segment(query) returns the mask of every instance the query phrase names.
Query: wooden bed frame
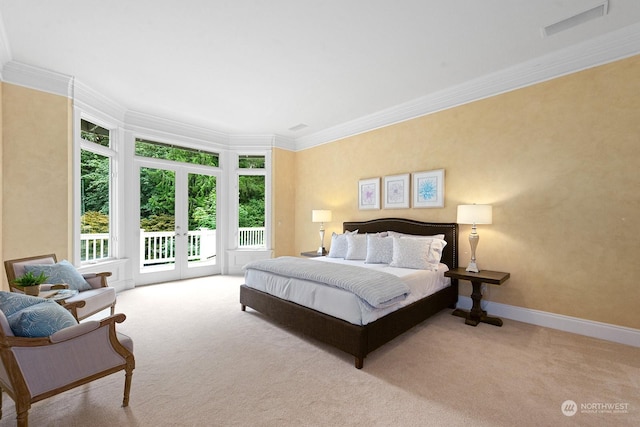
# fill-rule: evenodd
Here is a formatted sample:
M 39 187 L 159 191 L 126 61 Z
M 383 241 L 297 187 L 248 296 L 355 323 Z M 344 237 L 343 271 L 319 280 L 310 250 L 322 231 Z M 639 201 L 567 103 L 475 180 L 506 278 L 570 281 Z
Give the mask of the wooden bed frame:
M 292 329 L 342 350 L 354 356 L 356 368 L 362 369 L 366 355 L 386 343 L 445 308 L 455 308 L 458 297 L 458 281 L 453 278 L 451 286 L 441 290 L 434 294 L 411 304 L 364 326 L 356 325 L 251 288 L 245 285 L 240 286 L 240 301 L 243 312 L 249 307 Z M 360 222 L 344 222 L 343 230 L 348 231 L 359 230 L 359 233 L 372 233 L 386 231 L 395 231 L 408 234 L 425 235 L 444 234 L 447 242 L 441 260 L 452 269 L 458 266 L 457 244 L 458 240 L 458 225 L 454 223 L 428 223 L 405 219 L 387 218 Z

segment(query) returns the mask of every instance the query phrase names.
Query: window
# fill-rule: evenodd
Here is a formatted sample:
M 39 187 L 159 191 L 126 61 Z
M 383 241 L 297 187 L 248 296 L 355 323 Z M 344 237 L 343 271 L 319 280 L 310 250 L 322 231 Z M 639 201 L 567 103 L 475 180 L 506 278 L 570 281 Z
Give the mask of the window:
M 238 163 L 239 172 L 238 179 L 238 201 L 239 199 L 238 224 L 239 229 L 238 238 L 238 248 L 262 248 L 266 247 L 265 234 L 265 191 L 266 185 L 265 156 L 258 156 L 240 155 Z
M 111 132 L 107 129 L 81 118 L 80 172 L 80 262 L 93 262 L 112 257 L 112 220 L 111 216 L 112 208 L 112 172 L 115 153 L 111 148 Z
M 265 156 L 260 156 L 240 155 L 239 158 L 238 167 L 241 169 L 251 169 L 255 168 L 264 169 L 265 167 Z
M 136 139 L 135 148 L 135 153 L 137 156 L 161 159 L 177 161 L 178 162 L 196 164 L 206 166 L 219 167 L 219 154 L 211 152 L 183 147 L 140 139 Z

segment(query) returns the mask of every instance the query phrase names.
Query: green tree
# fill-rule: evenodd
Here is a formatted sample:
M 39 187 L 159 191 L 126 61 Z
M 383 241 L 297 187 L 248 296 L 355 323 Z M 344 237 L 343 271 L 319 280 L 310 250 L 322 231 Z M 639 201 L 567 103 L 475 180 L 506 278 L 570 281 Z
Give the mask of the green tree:
M 216 223 L 217 217 L 216 211 L 217 205 L 217 178 L 212 176 L 197 174 L 189 174 L 189 229 L 193 230 L 202 228 L 217 229 Z
M 81 150 L 81 197 L 82 203 L 81 210 L 81 214 L 91 211 L 100 212 L 108 215 L 109 211 L 109 158 L 86 150 Z
M 81 218 L 81 233 L 93 234 L 102 233 L 109 233 L 109 216 L 99 212 L 93 211 L 88 211 L 83 214 Z
M 239 227 L 264 227 L 265 209 L 265 177 L 261 175 L 241 175 L 239 178 Z

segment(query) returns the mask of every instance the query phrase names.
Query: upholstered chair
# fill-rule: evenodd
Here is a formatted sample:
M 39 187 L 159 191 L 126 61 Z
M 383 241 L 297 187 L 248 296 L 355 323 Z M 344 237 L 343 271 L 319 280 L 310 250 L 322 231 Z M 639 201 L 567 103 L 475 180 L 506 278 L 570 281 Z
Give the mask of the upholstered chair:
M 54 301 L 8 292 L 0 292 L 0 388 L 15 401 L 17 426 L 24 427 L 28 426 L 28 411 L 34 403 L 92 381 L 123 370 L 125 375 L 123 406 L 128 406 L 133 370 L 135 366 L 132 339 L 116 331 L 116 324 L 125 321 L 125 314 L 118 314 L 99 320 L 90 320 L 80 323 L 65 309 Z
M 81 274 L 71 265 L 67 262 L 57 263 L 56 254 L 49 254 L 5 261 L 5 269 L 11 292 L 23 292 L 20 288 L 12 283 L 15 279 L 24 275 L 28 268 L 37 268 L 50 270 L 54 268 L 64 273 L 69 278 L 66 282 L 73 281 L 81 282 L 74 287 L 78 290 L 78 294 L 65 300 L 64 305 L 76 316 L 77 320 L 82 320 L 109 307 L 111 315 L 115 314 L 116 292 L 113 287 L 108 286 L 107 277 L 111 276 L 111 272 Z M 42 291 L 50 290 L 54 282 L 40 286 Z M 75 288 L 66 283 L 67 287 Z

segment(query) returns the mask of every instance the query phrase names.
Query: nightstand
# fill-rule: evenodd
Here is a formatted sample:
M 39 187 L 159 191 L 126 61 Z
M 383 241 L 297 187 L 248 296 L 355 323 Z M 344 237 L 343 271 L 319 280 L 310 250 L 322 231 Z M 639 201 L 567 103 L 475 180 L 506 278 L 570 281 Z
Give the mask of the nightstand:
M 473 305 L 470 311 L 459 309 L 454 310 L 452 314 L 459 317 L 465 318 L 465 324 L 473 326 L 477 326 L 481 322 L 491 324 L 497 326 L 502 326 L 503 322 L 500 318 L 488 316 L 486 311 L 481 309 L 481 302 L 482 296 L 481 287 L 482 283 L 500 285 L 510 278 L 510 273 L 485 270 L 481 270 L 479 273 L 467 272 L 464 267 L 459 267 L 448 271 L 444 273 L 445 277 L 449 277 L 453 279 L 466 280 L 472 282 L 473 290 L 471 296 Z
M 325 256 L 328 254 L 325 250 L 323 253 L 324 254 L 320 254 L 316 251 L 310 251 L 308 252 L 303 252 L 302 251 L 301 256 L 310 257 L 316 257 Z

